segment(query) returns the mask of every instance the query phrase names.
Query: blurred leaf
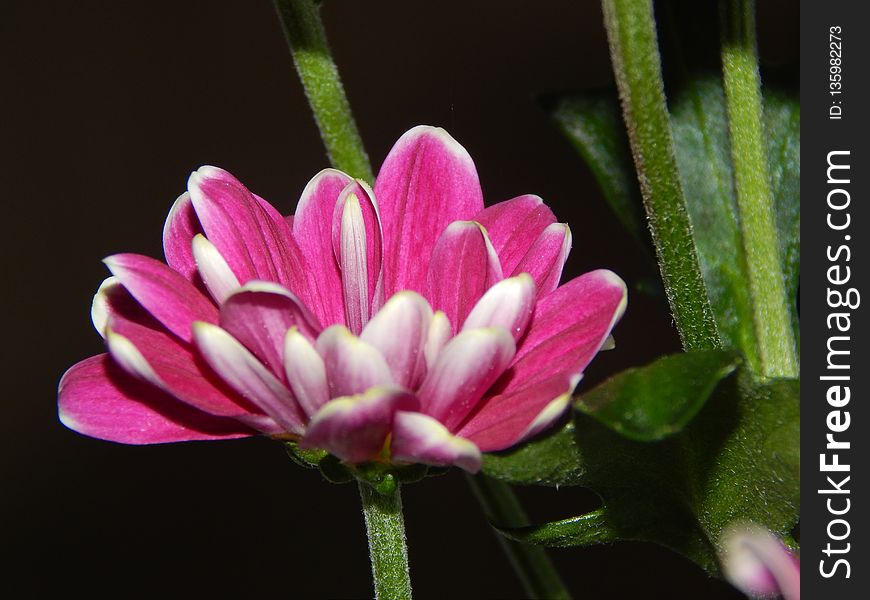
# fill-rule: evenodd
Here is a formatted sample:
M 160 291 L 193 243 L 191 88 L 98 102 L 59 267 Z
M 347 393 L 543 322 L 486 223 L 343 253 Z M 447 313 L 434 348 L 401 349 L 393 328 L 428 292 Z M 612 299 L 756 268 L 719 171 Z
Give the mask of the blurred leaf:
M 723 526 L 736 519 L 750 520 L 786 536 L 799 518 L 799 381 L 793 380 L 754 381 L 748 371 L 743 370 L 722 382 L 701 411 L 682 432 L 656 442 L 639 442 L 624 438 L 587 415 L 578 412 L 556 432 L 504 453 L 485 455 L 484 473 L 514 484 L 575 485 L 590 488 L 602 497 L 602 507 L 593 513 L 542 525 L 502 531 L 512 539 L 544 545 L 585 545 L 617 540 L 642 540 L 656 542 L 684 554 L 709 571 L 717 573 L 716 548 Z
M 625 370 L 578 398 L 575 407 L 588 414 L 622 435 L 638 441 L 654 441 L 680 431 L 698 412 L 710 396 L 718 383 L 734 371 L 741 361 L 733 351 L 714 350 L 675 354 L 661 358 L 647 366 Z
M 641 194 L 634 172 L 634 167 L 616 90 L 608 89 L 599 91 L 592 91 L 579 95 L 556 97 L 544 101 L 545 106 L 562 131 L 590 168 L 606 200 L 623 225 L 649 253 L 653 254 L 643 211 Z

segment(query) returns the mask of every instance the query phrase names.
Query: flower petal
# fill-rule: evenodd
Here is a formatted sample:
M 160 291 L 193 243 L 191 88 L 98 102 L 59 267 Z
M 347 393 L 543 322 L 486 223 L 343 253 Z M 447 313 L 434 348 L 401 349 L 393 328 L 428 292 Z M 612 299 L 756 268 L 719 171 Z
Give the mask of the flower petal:
M 722 566 L 725 577 L 745 594 L 755 597 L 770 597 L 781 595 L 787 600 L 800 600 L 800 570 L 799 559 L 792 555 L 778 538 L 766 530 L 752 524 L 731 526 L 724 534 L 722 540 Z
M 559 287 L 556 291 L 538 300 L 527 334 L 519 346 L 513 367 L 524 361 L 529 371 L 536 365 L 550 364 L 550 368 L 537 371 L 543 378 L 547 373 L 562 371 L 562 363 L 573 365 L 569 370 L 578 375 L 604 344 L 615 324 L 623 314 L 627 303 L 627 287 L 619 276 L 608 270 L 597 270 L 582 275 Z
M 433 251 L 427 277 L 426 296 L 433 308 L 444 311 L 454 328 L 454 332 L 460 327 L 475 304 L 490 287 L 502 279 L 502 272 L 497 257 L 484 229 L 477 223 L 469 221 L 458 221 L 450 224 L 438 240 Z
M 226 439 L 246 437 L 257 433 L 235 420 L 209 415 L 188 407 L 154 387 L 130 377 L 117 366 L 106 353 L 78 362 L 64 374 L 59 385 L 58 413 L 60 421 L 68 428 L 91 437 L 128 444 L 147 444 L 199 440 Z
M 104 338 L 106 327 L 112 315 L 120 312 L 130 318 L 131 315 L 141 315 L 151 319 L 149 314 L 135 301 L 116 276 L 110 276 L 101 283 L 92 301 L 91 314 L 92 322 L 97 332 Z
M 516 266 L 545 228 L 556 222 L 556 218 L 540 197 L 533 195 L 524 195 L 486 208 L 474 217 L 487 231 L 498 256 L 504 273 L 514 273 Z
M 326 169 L 317 174 L 306 186 L 299 201 L 293 218 L 292 233 L 317 284 L 311 287 L 319 292 L 319 304 L 315 302 L 312 307 L 322 323 L 329 324 L 344 323 L 344 311 L 342 297 L 341 276 L 337 260 L 332 251 L 332 239 L 333 217 L 338 197 L 344 188 L 352 181 L 351 177 L 336 169 Z
M 452 221 L 469 219 L 483 209 L 483 197 L 475 166 L 467 151 L 443 129 L 419 125 L 405 133 L 396 143 L 385 160 L 376 180 L 374 193 L 378 200 L 384 232 L 385 264 L 385 297 L 390 297 L 394 292 L 407 289 L 423 293 L 431 254 L 438 238 Z
M 292 236 L 285 220 L 267 203 L 254 196 L 235 178 L 227 172 L 216 167 L 205 166 L 192 173 L 188 181 L 188 189 L 192 202 L 206 235 L 219 251 L 241 284 L 253 279 L 277 282 L 306 299 L 309 290 L 304 259 Z
M 435 363 L 441 351 L 447 343 L 452 338 L 452 328 L 449 320 L 443 311 L 435 311 L 431 320 L 427 337 L 424 347 L 424 354 L 427 371 L 431 369 Z
M 314 318 L 294 295 L 279 285 L 269 282 L 251 281 L 230 296 L 223 304 L 220 311 L 220 326 L 248 349 L 279 378 L 284 380 L 285 374 L 283 358 L 286 332 L 292 327 L 298 327 L 300 331 L 310 339 L 315 339 L 319 328 L 311 323 Z
M 195 340 L 206 361 L 226 383 L 272 418 L 286 431 L 292 433 L 301 433 L 304 428 L 304 415 L 288 389 L 241 344 L 220 327 L 202 322 L 195 322 L 193 328 Z
M 570 252 L 572 239 L 570 228 L 566 224 L 556 223 L 547 227 L 535 241 L 513 271 L 514 275 L 522 273 L 528 273 L 533 277 L 540 297 L 547 295 L 558 287 L 564 265 Z
M 515 354 L 515 344 L 511 335 L 502 327 L 463 331 L 447 343 L 418 391 L 423 412 L 438 420 L 452 431 L 476 405 L 485 392 L 499 377 Z
M 300 333 L 298 327 L 293 326 L 286 332 L 284 350 L 284 361 L 285 373 L 290 386 L 298 402 L 309 417 L 318 411 L 329 399 L 329 390 L 327 382 L 325 365 L 322 358 L 306 336 Z
M 104 263 L 138 302 L 170 331 L 183 340 L 188 342 L 192 340 L 191 325 L 195 320 L 217 323 L 218 313 L 214 305 L 189 281 L 163 263 L 149 257 L 135 254 L 117 254 L 104 259 Z
M 321 448 L 348 462 L 360 462 L 376 458 L 382 450 L 391 426 L 395 412 L 400 408 L 413 410 L 417 402 L 410 393 L 400 388 L 385 386 L 371 388 L 362 394 L 337 398 L 324 405 L 312 418 L 305 436 L 300 445 L 304 448 Z
M 106 330 L 106 339 L 110 354 L 127 372 L 159 388 L 190 406 L 210 414 L 238 418 L 259 411 L 218 380 L 207 366 L 192 353 L 189 348 L 171 335 L 115 314 L 109 321 Z
M 405 291 L 394 294 L 366 326 L 360 336 L 361 340 L 370 344 L 379 350 L 389 366 L 394 381 L 401 386 L 414 390 L 423 379 L 426 371 L 424 348 L 428 338 L 429 327 L 433 314 L 432 309 L 424 298 L 415 292 Z
M 354 395 L 363 393 L 371 387 L 394 384 L 390 370 L 384 358 L 376 348 L 354 336 L 346 327 L 335 325 L 324 330 L 317 340 L 316 347 L 324 361 L 331 398 Z
M 391 442 L 391 456 L 394 461 L 425 464 L 437 466 L 447 466 L 456 465 L 471 473 L 477 473 L 480 469 L 482 461 L 481 453 L 475 444 L 465 439 L 452 435 L 439 421 L 421 413 L 398 411 L 394 418 Z
M 520 343 L 513 363 L 491 389 L 489 397 L 483 401 L 458 430 L 460 434 L 472 440 L 485 452 L 507 448 L 529 434 L 539 416 L 552 403 L 557 406 L 562 396 L 571 393 L 581 373 L 606 341 L 612 328 L 625 309 L 626 289 L 624 282 L 610 271 L 600 270 L 577 277 L 537 302 L 528 331 Z
M 482 402 L 478 411 L 471 413 L 470 417 L 462 427 L 458 429 L 457 434 L 472 441 L 484 452 L 488 452 L 505 449 L 539 433 L 549 426 L 563 414 L 570 404 L 571 394 L 580 378 L 562 374 L 558 374 L 549 378 L 515 390 L 499 394 Z
M 202 228 L 192 205 L 189 193 L 185 192 L 177 198 L 171 208 L 164 225 L 163 234 L 163 245 L 166 262 L 170 267 L 192 282 L 196 282 L 197 268 L 191 248 L 193 238 L 198 234 L 202 233 Z
M 357 334 L 383 303 L 383 245 L 380 219 L 371 189 L 363 181 L 353 181 L 342 190 L 336 203 L 333 221 L 333 248 L 341 271 L 342 289 L 346 321 L 351 331 Z
M 536 288 L 532 277 L 526 273 L 503 280 L 491 287 L 475 305 L 464 322 L 462 330 L 487 327 L 502 327 L 507 331 L 512 334 L 515 340 L 519 340 L 523 335 L 530 320 L 535 303 Z
M 201 234 L 196 234 L 192 241 L 192 250 L 199 274 L 212 297 L 220 306 L 231 293 L 240 287 L 240 283 L 216 247 Z

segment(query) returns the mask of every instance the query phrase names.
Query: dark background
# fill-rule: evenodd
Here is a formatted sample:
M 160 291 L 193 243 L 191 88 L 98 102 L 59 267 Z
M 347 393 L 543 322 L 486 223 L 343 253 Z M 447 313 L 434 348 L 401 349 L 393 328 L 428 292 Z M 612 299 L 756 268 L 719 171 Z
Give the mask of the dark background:
M 0 176 L 3 212 L 3 409 L 0 419 L 0 539 L 2 587 L 18 598 L 77 591 L 92 597 L 364 597 L 372 593 L 364 531 L 355 485 L 335 486 L 290 462 L 279 445 L 263 439 L 131 448 L 81 437 L 56 422 L 56 382 L 69 365 L 103 349 L 89 319 L 90 298 L 106 272 L 99 259 L 121 250 L 161 256 L 160 237 L 164 216 L 192 170 L 203 163 L 223 166 L 288 214 L 308 179 L 327 163 L 270 1 L 29 2 L 22 0 L 0 4 Z M 537 94 L 610 84 L 612 80 L 600 10 L 596 1 L 450 1 L 433 2 L 328 0 L 323 11 L 328 34 L 371 158 L 376 168 L 400 133 L 419 123 L 445 126 L 475 157 L 488 204 L 524 193 L 538 193 L 573 230 L 574 248 L 565 277 L 600 267 L 612 268 L 632 285 L 644 275 L 642 255 L 607 209 L 589 172 L 534 101 Z M 418 598 L 518 598 L 522 591 L 459 472 L 404 488 L 413 581 Z M 738 594 L 676 554 L 650 544 L 628 543 L 605 547 L 551 552 L 574 594 L 584 598 L 737 598 Z M 680 346 L 664 301 L 632 293 L 626 316 L 616 330 L 617 350 L 601 355 L 588 369 L 584 386 Z M 775 62 L 796 62 L 798 13 L 794 2 L 765 2 L 760 18 L 763 57 Z M 582 490 L 523 489 L 520 493 L 534 519 L 554 519 L 593 508 L 595 497 Z

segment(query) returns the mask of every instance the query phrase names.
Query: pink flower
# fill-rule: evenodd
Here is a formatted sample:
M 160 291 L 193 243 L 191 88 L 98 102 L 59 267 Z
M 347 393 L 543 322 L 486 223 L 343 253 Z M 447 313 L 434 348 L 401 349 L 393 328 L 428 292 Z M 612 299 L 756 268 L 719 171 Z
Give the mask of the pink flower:
M 420 126 L 402 136 L 384 162 L 374 189 L 334 169 L 323 170 L 306 186 L 294 216 L 286 218 L 221 168 L 203 167 L 189 177 L 188 188 L 171 209 L 164 230 L 165 263 L 137 254 L 120 254 L 104 259 L 112 274 L 95 295 L 92 321 L 107 343 L 109 352 L 77 363 L 62 378 L 59 391 L 59 417 L 67 427 L 93 437 L 134 444 L 242 437 L 259 433 L 299 438 L 303 447 L 320 447 L 351 463 L 377 459 L 479 469 L 482 452 L 504 449 L 538 432 L 563 413 L 585 367 L 604 344 L 626 305 L 626 285 L 610 271 L 593 271 L 556 288 L 570 247 L 570 232 L 536 196 L 521 196 L 485 209 L 476 169 L 465 149 L 441 129 Z
M 737 524 L 728 528 L 722 537 L 722 564 L 725 577 L 736 587 L 751 597 L 769 598 L 781 596 L 787 600 L 800 600 L 800 562 L 777 537 L 765 529 L 753 524 Z

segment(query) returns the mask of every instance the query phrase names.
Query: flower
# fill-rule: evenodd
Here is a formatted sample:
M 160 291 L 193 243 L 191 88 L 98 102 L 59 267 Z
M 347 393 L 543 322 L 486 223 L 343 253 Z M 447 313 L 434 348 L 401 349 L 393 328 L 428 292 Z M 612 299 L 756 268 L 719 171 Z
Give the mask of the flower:
M 772 598 L 780 595 L 787 600 L 800 600 L 800 562 L 778 538 L 768 531 L 754 524 L 733 524 L 722 534 L 722 566 L 725 577 L 736 587 L 751 597 Z
M 350 464 L 371 460 L 459 466 L 473 472 L 480 468 L 481 452 L 504 449 L 542 430 L 562 414 L 586 365 L 603 346 L 626 304 L 626 288 L 619 276 L 604 270 L 587 273 L 557 288 L 571 242 L 570 232 L 536 196 L 522 196 L 485 208 L 475 166 L 465 149 L 442 129 L 419 126 L 402 135 L 387 157 L 373 187 L 331 168 L 318 173 L 305 188 L 294 216 L 285 218 L 223 169 L 203 166 L 188 178 L 188 191 L 177 199 L 166 221 L 163 238 L 166 263 L 138 254 L 118 254 L 104 259 L 112 274 L 99 288 L 92 307 L 93 324 L 106 341 L 109 352 L 83 360 L 67 371 L 59 385 L 59 416 L 65 426 L 89 436 L 130 444 L 233 438 L 260 433 L 298 439 L 302 447 L 323 448 Z

